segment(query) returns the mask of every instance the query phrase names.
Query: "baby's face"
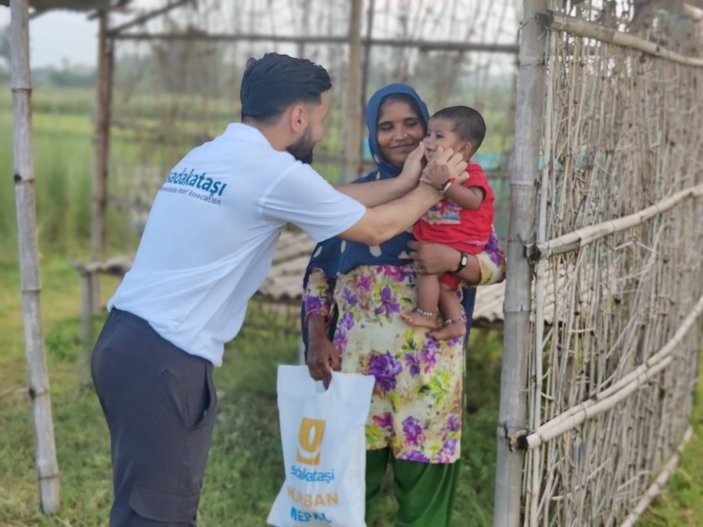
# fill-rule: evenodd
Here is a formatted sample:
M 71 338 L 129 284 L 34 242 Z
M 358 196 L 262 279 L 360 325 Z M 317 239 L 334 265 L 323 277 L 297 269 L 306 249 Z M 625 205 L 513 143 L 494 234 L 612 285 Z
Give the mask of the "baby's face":
M 439 146 L 443 149 L 451 148 L 455 152 L 459 152 L 466 143 L 460 140 L 454 132 L 454 123 L 446 118 L 433 118 L 429 121 L 426 134 L 423 142 L 426 148 L 425 155 L 426 159 L 430 161 L 437 155 Z

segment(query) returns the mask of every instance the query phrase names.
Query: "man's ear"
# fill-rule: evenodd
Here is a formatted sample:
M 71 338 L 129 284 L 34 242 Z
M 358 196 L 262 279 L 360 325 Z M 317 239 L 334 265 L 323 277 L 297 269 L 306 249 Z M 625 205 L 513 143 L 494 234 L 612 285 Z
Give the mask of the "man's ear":
M 307 126 L 308 115 L 307 114 L 307 108 L 301 104 L 291 106 L 289 113 L 289 123 L 290 127 L 293 132 L 298 133 L 304 131 Z

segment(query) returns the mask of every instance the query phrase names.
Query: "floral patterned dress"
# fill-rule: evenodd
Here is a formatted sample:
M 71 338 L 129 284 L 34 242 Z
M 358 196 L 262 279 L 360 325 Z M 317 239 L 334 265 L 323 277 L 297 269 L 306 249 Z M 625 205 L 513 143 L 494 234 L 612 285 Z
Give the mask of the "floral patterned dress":
M 333 343 L 341 358 L 342 372 L 372 374 L 376 380 L 366 429 L 367 449 L 390 448 L 397 459 L 431 463 L 452 463 L 459 459 L 462 415 L 463 339 L 439 341 L 428 336 L 426 329 L 409 326 L 400 317 L 400 312 L 410 312 L 416 305 L 415 275 L 410 265 L 361 265 L 346 274 L 337 277 L 336 283 L 319 270 L 313 271 L 309 277 L 304 300 L 307 310 L 319 311 L 330 304 L 333 295 L 339 314 Z

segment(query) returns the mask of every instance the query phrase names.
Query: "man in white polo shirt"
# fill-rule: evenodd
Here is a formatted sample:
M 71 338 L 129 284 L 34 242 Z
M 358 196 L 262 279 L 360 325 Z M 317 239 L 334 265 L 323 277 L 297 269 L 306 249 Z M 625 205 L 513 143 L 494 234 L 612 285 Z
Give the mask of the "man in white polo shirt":
M 115 494 L 110 516 L 110 526 L 194 526 L 217 404 L 211 369 L 221 364 L 224 344 L 235 337 L 242 324 L 247 302 L 267 275 L 280 229 L 289 222 L 297 225 L 317 242 L 337 235 L 374 246 L 410 227 L 426 210 L 440 199 L 439 189 L 450 177 L 460 177 L 466 164 L 449 150 L 422 171 L 422 148 L 410 156 L 402 175 L 390 180 L 333 187 L 301 160 L 310 160 L 315 143 L 322 137 L 331 81 L 325 69 L 306 60 L 271 53 L 248 63 L 241 84 L 242 123 L 230 124 L 222 135 L 190 151 L 170 172 L 155 199 L 133 265 L 107 306 L 111 311 L 93 352 L 93 378 L 110 431 Z

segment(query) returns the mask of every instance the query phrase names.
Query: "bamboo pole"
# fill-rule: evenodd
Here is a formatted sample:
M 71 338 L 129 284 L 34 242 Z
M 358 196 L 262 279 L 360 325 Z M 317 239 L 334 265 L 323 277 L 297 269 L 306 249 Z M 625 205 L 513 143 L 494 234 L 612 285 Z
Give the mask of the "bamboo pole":
M 544 347 L 544 311 L 547 263 L 544 259 L 536 264 L 535 275 L 535 294 L 534 309 L 535 313 L 534 328 L 534 355 L 532 353 L 534 385 L 529 424 L 531 429 L 537 429 L 541 424 L 541 397 L 543 380 L 544 376 L 542 351 Z M 554 96 L 553 91 L 553 83 L 547 79 L 546 95 L 547 112 L 545 116 L 544 148 L 545 152 L 543 156 L 545 160 L 542 170 L 540 187 L 542 191 L 539 198 L 536 238 L 537 243 L 545 242 L 547 227 L 548 195 L 549 174 L 552 167 L 551 157 L 552 137 L 552 113 L 549 109 L 553 107 Z M 528 461 L 531 476 L 526 489 L 527 496 L 530 506 L 526 514 L 529 514 L 529 526 L 538 527 L 539 521 L 539 499 L 541 484 L 542 462 L 540 453 L 537 449 Z M 553 33 L 549 36 L 552 41 L 555 37 Z M 548 55 L 545 60 L 552 60 Z M 554 47 L 550 44 L 550 50 Z
M 196 0 L 176 0 L 163 7 L 148 12 L 118 26 L 110 29 L 109 36 L 117 36 L 122 32 L 134 26 L 143 24 L 154 18 L 163 16 L 175 8 L 188 4 L 194 4 Z M 102 10 L 101 14 L 105 12 Z
M 109 157 L 112 84 L 112 75 L 114 60 L 114 48 L 112 40 L 106 36 L 109 22 L 109 10 L 101 10 L 99 14 L 98 65 L 97 99 L 95 126 L 95 153 L 91 213 L 92 217 L 91 228 L 91 260 L 100 261 L 104 256 L 105 233 L 107 198 L 107 184 Z M 100 291 L 99 274 L 91 274 L 91 290 L 93 295 L 92 304 L 94 312 L 100 308 Z
M 573 407 L 539 427 L 536 431 L 526 437 L 527 448 L 534 448 L 574 428 L 587 420 L 601 414 L 626 398 L 637 389 L 670 364 L 673 359 L 671 356 L 691 328 L 695 327 L 696 322 L 703 312 L 703 295 L 694 308 L 683 321 L 672 338 L 659 350 L 638 367 L 634 369 L 617 382 L 605 390 L 594 395 L 590 400 Z
M 29 61 L 28 0 L 12 0 L 10 4 L 11 10 L 11 59 L 14 131 L 13 148 L 15 190 L 18 232 L 19 258 L 23 307 L 25 349 L 34 429 L 35 449 L 35 459 L 38 477 L 41 510 L 45 513 L 53 513 L 59 510 L 59 471 L 56 458 L 49 381 L 42 328 L 40 298 L 41 289 L 39 269 L 36 212 L 34 188 L 34 169 L 31 148 L 31 79 Z
M 515 527 L 520 523 L 521 479 L 524 453 L 511 450 L 507 439 L 526 427 L 526 393 L 527 355 L 524 350 L 525 343 L 529 342 L 531 302 L 531 269 L 524 250 L 524 243 L 532 242 L 536 200 L 535 183 L 538 177 L 538 164 L 545 91 L 545 54 L 546 44 L 544 31 L 537 21 L 536 14 L 545 10 L 545 0 L 523 0 L 524 17 L 520 42 L 517 105 L 515 121 L 515 145 L 511 181 L 511 198 L 507 258 L 509 262 L 506 281 L 504 348 L 501 379 L 495 495 L 493 524 L 497 527 Z
M 352 0 L 350 8 L 349 35 L 349 63 L 346 88 L 345 107 L 346 122 L 345 131 L 345 160 L 344 177 L 347 182 L 357 178 L 360 172 L 361 158 L 362 125 L 363 119 L 361 102 L 361 86 L 362 80 L 361 59 L 362 49 L 361 28 L 363 8 L 363 0 Z
M 367 8 L 366 33 L 364 40 L 364 53 L 361 88 L 361 97 L 360 102 L 364 110 L 366 108 L 368 84 L 370 65 L 370 57 L 371 47 L 370 43 L 372 39 L 374 22 L 375 8 L 375 0 L 370 0 Z
M 695 186 L 682 190 L 655 204 L 630 215 L 581 228 L 547 242 L 534 244 L 530 250 L 533 258 L 544 258 L 568 252 L 575 251 L 594 241 L 611 234 L 625 230 L 641 224 L 653 217 L 672 208 L 682 201 L 688 198 L 697 198 L 703 196 L 703 183 Z
M 548 11 L 542 18 L 544 25 L 552 30 L 565 31 L 573 35 L 588 38 L 592 38 L 604 42 L 644 52 L 650 55 L 688 66 L 697 67 L 703 67 L 703 59 L 685 56 L 667 49 L 654 42 L 598 24 L 552 11 Z
M 139 41 L 161 40 L 166 41 L 196 39 L 206 41 L 240 41 L 282 43 L 331 44 L 348 44 L 348 36 L 318 35 L 299 36 L 295 35 L 278 35 L 251 33 L 243 34 L 219 33 L 198 33 L 196 38 L 192 33 L 156 33 L 136 32 L 134 33 L 122 33 L 114 36 L 114 40 Z M 451 41 L 385 38 L 374 38 L 362 45 L 382 46 L 406 48 L 418 48 L 422 50 L 471 51 L 497 53 L 513 55 L 517 53 L 518 49 L 514 44 L 486 43 L 476 42 Z

